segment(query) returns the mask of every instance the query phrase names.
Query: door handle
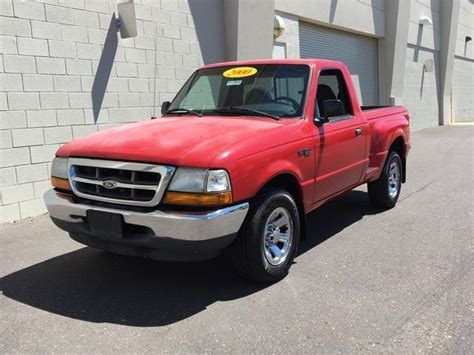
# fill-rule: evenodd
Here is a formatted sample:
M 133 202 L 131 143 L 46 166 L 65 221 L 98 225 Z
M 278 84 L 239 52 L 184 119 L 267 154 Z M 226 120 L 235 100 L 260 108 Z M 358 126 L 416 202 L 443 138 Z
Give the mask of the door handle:
M 355 129 L 355 136 L 358 137 L 362 135 L 363 131 L 363 130 L 362 128 L 359 128 Z

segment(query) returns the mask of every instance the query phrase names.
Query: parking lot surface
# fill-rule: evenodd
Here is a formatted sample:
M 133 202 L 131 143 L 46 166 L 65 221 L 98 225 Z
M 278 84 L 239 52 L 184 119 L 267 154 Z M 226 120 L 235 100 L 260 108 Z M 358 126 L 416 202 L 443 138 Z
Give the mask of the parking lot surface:
M 45 216 L 0 226 L 0 352 L 58 352 L 102 353 L 147 352 L 197 353 L 208 352 L 257 353 L 414 352 L 473 353 L 474 321 L 474 157 L 474 126 L 449 126 L 430 129 L 413 134 L 413 147 L 408 160 L 408 181 L 403 187 L 398 205 L 390 211 L 381 212 L 370 207 L 365 187 L 349 192 L 309 215 L 309 233 L 288 276 L 279 283 L 265 286 L 246 283 L 233 274 L 224 258 L 202 263 L 167 263 L 116 256 L 85 247 L 72 241 Z

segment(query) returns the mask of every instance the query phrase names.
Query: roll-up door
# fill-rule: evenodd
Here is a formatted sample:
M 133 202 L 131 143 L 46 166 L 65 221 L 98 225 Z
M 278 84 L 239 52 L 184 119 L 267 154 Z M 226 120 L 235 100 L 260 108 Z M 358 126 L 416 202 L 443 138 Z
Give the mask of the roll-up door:
M 300 48 L 300 58 L 320 58 L 344 61 L 351 72 L 353 81 L 359 96 L 362 105 L 378 105 L 377 64 L 377 44 L 376 39 L 369 37 L 331 29 L 323 27 L 300 22 L 299 28 Z

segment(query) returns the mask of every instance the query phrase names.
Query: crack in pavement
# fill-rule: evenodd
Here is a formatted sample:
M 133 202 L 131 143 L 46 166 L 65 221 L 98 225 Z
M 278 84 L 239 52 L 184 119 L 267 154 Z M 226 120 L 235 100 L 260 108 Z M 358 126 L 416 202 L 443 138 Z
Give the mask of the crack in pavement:
M 439 180 L 434 180 L 424 185 L 418 189 L 410 193 L 406 196 L 399 200 L 400 202 L 405 200 L 416 194 L 425 190 L 431 185 Z

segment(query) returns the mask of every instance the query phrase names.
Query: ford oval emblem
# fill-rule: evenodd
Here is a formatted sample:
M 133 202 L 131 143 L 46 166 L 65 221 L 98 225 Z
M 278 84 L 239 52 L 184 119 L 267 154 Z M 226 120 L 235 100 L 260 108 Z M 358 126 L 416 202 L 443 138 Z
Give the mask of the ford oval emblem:
M 106 180 L 102 181 L 102 186 L 107 189 L 115 189 L 117 186 L 117 182 L 114 180 Z

